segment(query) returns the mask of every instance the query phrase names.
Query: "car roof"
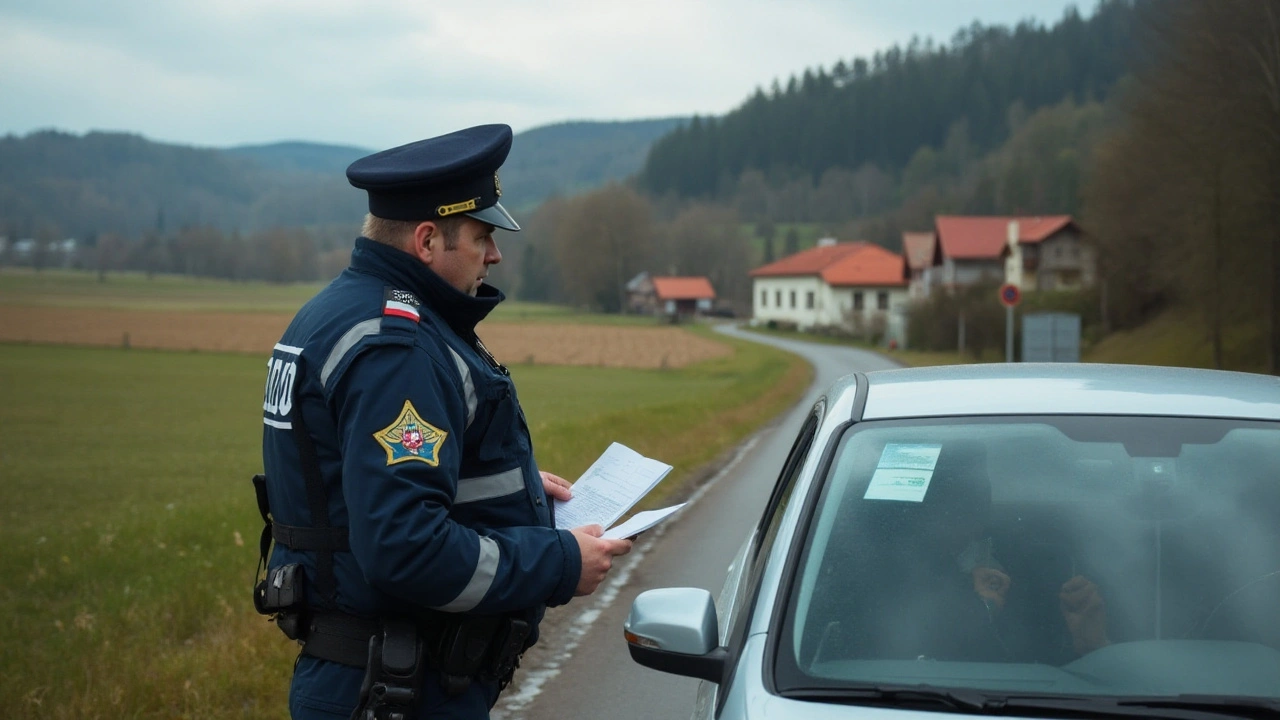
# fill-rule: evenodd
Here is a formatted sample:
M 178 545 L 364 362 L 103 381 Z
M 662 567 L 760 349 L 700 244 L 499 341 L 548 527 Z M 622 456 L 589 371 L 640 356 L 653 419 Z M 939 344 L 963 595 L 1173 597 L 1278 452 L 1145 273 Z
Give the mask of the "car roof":
M 1079 363 L 989 363 L 866 372 L 868 391 L 861 420 L 979 415 L 1042 415 L 1065 414 L 1180 416 L 1280 420 L 1280 378 L 1266 375 L 1200 369 Z M 851 390 L 849 384 L 838 384 L 845 393 Z

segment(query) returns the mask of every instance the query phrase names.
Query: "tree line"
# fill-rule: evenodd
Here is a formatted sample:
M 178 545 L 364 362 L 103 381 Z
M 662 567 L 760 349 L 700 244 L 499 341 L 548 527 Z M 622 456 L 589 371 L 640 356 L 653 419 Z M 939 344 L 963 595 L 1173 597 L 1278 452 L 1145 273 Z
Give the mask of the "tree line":
M 1170 0 L 1145 8 L 1139 41 L 1146 52 L 1118 103 L 1121 112 L 1117 126 L 1096 149 L 1084 189 L 1083 219 L 1098 247 L 1107 319 L 1113 329 L 1135 327 L 1174 307 L 1199 329 L 1217 367 L 1259 367 L 1280 375 L 1280 5 L 1252 0 Z
M 506 259 L 490 273 L 493 282 L 523 300 L 566 304 L 606 312 L 623 312 L 626 307 L 625 284 L 643 271 L 655 275 L 706 276 L 711 281 L 721 305 L 748 314 L 750 307 L 750 270 L 759 260 L 734 209 L 725 206 L 698 203 L 664 206 L 627 185 L 616 183 L 573 197 L 553 197 L 539 207 L 519 234 L 503 234 L 499 241 Z
M 1126 70 L 1135 10 L 1133 0 L 1102 0 L 1087 21 L 1072 8 L 1051 29 L 1024 22 L 1013 29 L 975 24 L 958 32 L 949 45 L 916 40 L 905 48 L 895 47 L 872 56 L 805 71 L 766 91 L 760 87 L 742 106 L 722 117 L 696 117 L 654 144 L 638 180 L 648 193 L 705 199 L 729 194 L 745 172 L 761 172 L 769 185 L 778 187 L 800 177 L 817 183 L 829 169 L 899 173 L 921 146 L 941 147 L 963 122 L 966 139 L 981 154 L 998 147 L 1014 132 L 1007 110 L 1017 102 L 1027 114 L 1070 98 L 1082 103 L 1103 100 Z
M 175 274 L 231 280 L 261 280 L 279 283 L 325 280 L 335 277 L 348 263 L 354 230 L 343 226 L 328 226 L 319 228 L 279 227 L 249 233 L 227 232 L 210 225 L 184 227 L 172 232 L 148 232 L 138 239 L 114 233 L 102 233 L 66 243 L 58 236 L 43 230 L 37 233 L 29 247 L 21 247 L 18 242 L 6 241 L 0 249 L 0 265 L 31 267 L 38 271 L 50 268 L 69 268 L 96 272 L 103 281 L 116 272 L 141 272 L 151 276 L 157 274 Z

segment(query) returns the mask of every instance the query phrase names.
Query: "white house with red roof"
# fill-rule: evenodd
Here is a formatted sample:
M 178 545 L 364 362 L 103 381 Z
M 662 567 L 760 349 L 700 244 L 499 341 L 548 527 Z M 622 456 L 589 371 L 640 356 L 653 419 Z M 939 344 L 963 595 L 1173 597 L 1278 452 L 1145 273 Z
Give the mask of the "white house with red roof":
M 1093 249 L 1083 242 L 1081 230 L 1070 215 L 1052 216 L 939 216 L 934 219 L 938 245 L 932 281 L 946 287 L 964 286 L 984 280 L 1013 283 L 1026 291 L 1065 289 L 1091 285 L 1097 272 Z
M 908 302 L 906 265 L 903 256 L 871 243 L 827 240 L 814 247 L 752 270 L 753 294 L 753 321 L 757 323 L 772 321 L 793 324 L 802 329 L 817 327 L 841 327 L 856 331 L 882 329 L 901 342 L 901 316 Z

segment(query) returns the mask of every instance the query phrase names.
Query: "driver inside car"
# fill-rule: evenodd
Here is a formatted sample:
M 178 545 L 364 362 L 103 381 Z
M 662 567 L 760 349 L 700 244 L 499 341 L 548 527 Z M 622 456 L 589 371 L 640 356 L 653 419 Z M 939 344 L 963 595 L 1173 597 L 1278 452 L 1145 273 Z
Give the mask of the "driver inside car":
M 866 613 L 851 637 L 863 657 L 1009 662 L 1028 654 L 1047 656 L 1054 653 L 1025 647 L 1018 624 L 1025 616 L 1009 617 L 1005 610 L 1016 581 L 996 558 L 990 534 L 991 494 L 985 446 L 975 442 L 954 442 L 943 445 L 926 492 L 920 502 L 858 499 L 879 539 L 860 554 L 858 575 L 870 572 L 859 591 Z M 1078 574 L 1065 581 L 1058 591 L 1057 606 L 1076 657 L 1108 645 L 1106 607 L 1096 583 Z

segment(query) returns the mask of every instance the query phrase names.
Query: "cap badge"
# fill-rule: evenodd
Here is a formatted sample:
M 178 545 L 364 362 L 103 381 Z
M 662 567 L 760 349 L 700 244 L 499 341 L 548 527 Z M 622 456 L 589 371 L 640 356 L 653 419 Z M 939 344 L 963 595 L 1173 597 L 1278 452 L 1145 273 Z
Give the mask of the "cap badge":
M 495 170 L 494 176 L 494 180 L 495 190 L 496 196 L 500 198 L 502 195 L 502 191 L 498 173 Z
M 463 212 L 471 211 L 476 209 L 478 198 L 474 198 L 467 201 L 446 205 L 442 205 L 437 208 L 437 215 L 442 217 Z

